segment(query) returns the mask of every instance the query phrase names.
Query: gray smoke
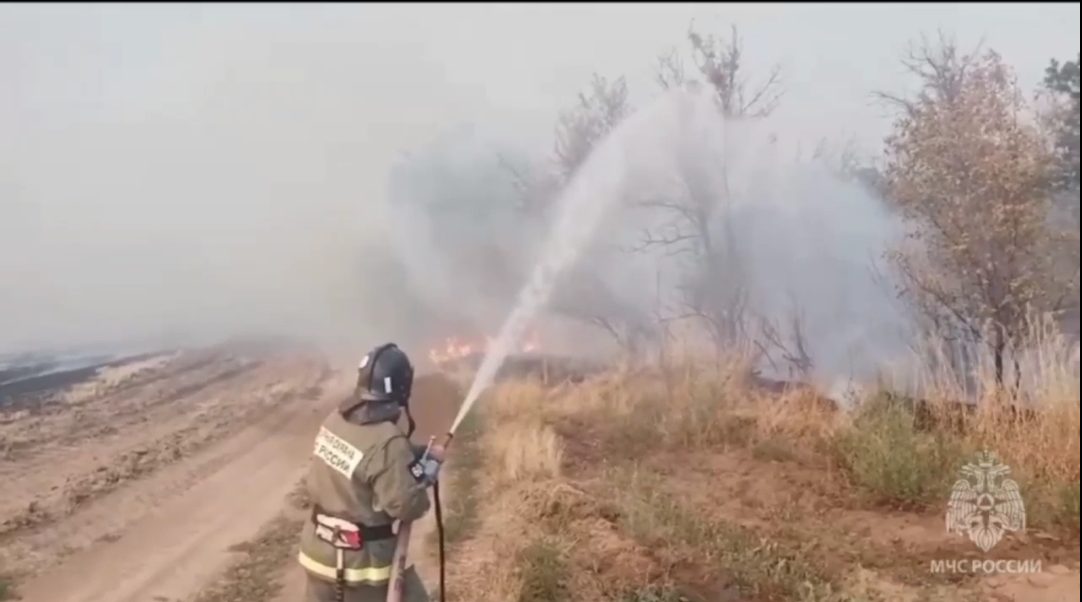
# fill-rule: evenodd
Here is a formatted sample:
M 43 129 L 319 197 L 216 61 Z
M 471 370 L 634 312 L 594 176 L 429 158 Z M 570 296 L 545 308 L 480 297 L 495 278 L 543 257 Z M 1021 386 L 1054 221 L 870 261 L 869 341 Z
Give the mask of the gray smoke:
M 551 130 L 558 108 L 569 104 L 592 72 L 627 75 L 635 105 L 648 105 L 654 89 L 650 67 L 656 54 L 684 39 L 689 21 L 707 8 L 661 5 L 640 8 L 321 5 L 8 6 L 0 9 L 0 353 L 55 347 L 134 347 L 210 341 L 248 333 L 298 336 L 358 351 L 388 338 L 418 350 L 448 334 L 495 333 L 529 275 L 553 224 L 553 211 L 524 200 L 517 175 L 538 176 L 550 168 Z M 870 89 L 897 89 L 892 64 L 906 40 L 963 10 L 901 7 L 868 20 L 842 7 L 737 9 L 749 34 L 752 72 L 777 60 L 793 75 L 775 120 L 750 128 L 744 144 L 720 136 L 681 136 L 677 122 L 659 129 L 658 140 L 626 149 L 653 168 L 638 170 L 628 188 L 677 198 L 681 173 L 704 173 L 710 190 L 722 155 L 739 195 L 719 195 L 715 236 L 731 230 L 757 309 L 783 323 L 795 297 L 800 303 L 817 367 L 831 374 L 847 374 L 854 360 L 892 354 L 896 317 L 887 294 L 866 278 L 866 266 L 895 230 L 872 196 L 797 156 L 789 141 L 857 132 L 872 149 L 890 124 L 865 101 Z M 626 253 L 645 229 L 664 227 L 670 216 L 627 206 L 641 199 L 631 197 L 602 220 L 602 229 L 551 299 L 569 319 L 557 342 L 576 350 L 608 347 L 609 335 L 588 320 L 599 313 L 633 323 L 650 322 L 660 301 L 674 306 L 687 265 L 659 251 Z M 1054 41 L 1077 39 L 1077 5 L 1058 9 L 1003 8 L 1028 19 L 993 17 L 998 7 L 976 7 L 960 22 L 980 33 L 1034 82 L 1051 56 L 1071 56 Z M 840 19 L 858 23 L 845 39 L 821 34 Z M 762 138 L 775 131 L 782 142 L 772 148 Z
M 553 249 L 572 254 L 564 274 L 548 274 L 543 288 L 548 312 L 576 319 L 581 327 L 553 343 L 580 350 L 612 337 L 597 319 L 655 329 L 660 318 L 687 311 L 682 295 L 687 276 L 701 268 L 701 256 L 683 242 L 639 247 L 644 232 L 688 234 L 682 211 L 690 207 L 685 190 L 693 185 L 704 196 L 705 225 L 714 245 L 733 249 L 738 266 L 721 276 L 735 280 L 714 283 L 720 290 L 741 286 L 746 292 L 746 325 L 752 339 L 762 339 L 762 324 L 773 325 L 781 342 L 792 344 L 788 330 L 798 318 L 815 376 L 829 387 L 840 379 L 868 380 L 877 368 L 906 354 L 910 323 L 893 297 L 890 279 L 875 270 L 885 251 L 899 240 L 900 224 L 864 185 L 841 178 L 826 161 L 800 157 L 773 136 L 770 121 L 726 123 L 706 95 L 676 95 L 646 118 L 642 111 L 627 120 L 637 122 L 633 136 L 623 135 L 604 141 L 606 160 L 587 162 L 576 177 L 580 191 L 554 203 L 543 228 L 521 205 L 523 194 L 512 186 L 515 174 L 495 158 L 514 152 L 481 142 L 475 129 L 447 136 L 395 170 L 402 185 L 392 189 L 391 210 L 401 256 L 406 257 L 411 290 L 432 301 L 428 319 L 458 318 L 461 335 L 495 334 L 504 315 L 518 311 L 514 331 L 521 333 L 536 299 L 515 297 L 516 289 L 551 260 Z M 596 211 L 603 211 L 598 229 L 576 239 L 568 228 L 588 225 Z M 593 182 L 607 182 L 607 188 L 591 187 Z M 500 349 L 512 343 L 499 339 Z

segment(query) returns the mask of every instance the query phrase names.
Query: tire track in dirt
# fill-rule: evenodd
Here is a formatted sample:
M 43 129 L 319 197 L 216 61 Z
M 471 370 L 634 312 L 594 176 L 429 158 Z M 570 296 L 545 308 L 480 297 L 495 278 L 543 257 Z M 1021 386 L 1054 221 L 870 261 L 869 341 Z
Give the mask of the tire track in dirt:
M 214 463 L 221 467 L 137 522 L 113 541 L 101 542 L 72 556 L 60 565 L 19 588 L 25 602 L 135 602 L 183 600 L 192 594 L 230 559 L 229 545 L 249 539 L 281 510 L 282 501 L 302 474 L 314 433 L 332 403 L 329 395 L 317 400 L 295 400 L 258 423 L 205 452 L 201 464 Z
M 84 422 L 108 422 L 104 414 L 119 417 L 110 433 L 73 442 L 62 434 L 66 421 L 42 429 L 37 455 L 20 462 L 0 462 L 0 482 L 6 477 L 18 484 L 12 495 L 0 498 L 0 571 L 7 571 L 19 581 L 26 581 L 101 540 L 111 540 L 164 503 L 234 459 L 218 443 L 236 435 L 254 422 L 268 419 L 294 403 L 313 403 L 319 396 L 320 384 L 329 376 L 325 362 L 317 356 L 270 357 L 258 370 L 202 388 L 201 393 L 140 414 L 135 408 L 114 406 L 146 406 L 154 399 L 198 378 L 213 379 L 221 370 L 187 375 L 141 394 L 116 396 L 106 393 L 95 402 L 98 407 Z

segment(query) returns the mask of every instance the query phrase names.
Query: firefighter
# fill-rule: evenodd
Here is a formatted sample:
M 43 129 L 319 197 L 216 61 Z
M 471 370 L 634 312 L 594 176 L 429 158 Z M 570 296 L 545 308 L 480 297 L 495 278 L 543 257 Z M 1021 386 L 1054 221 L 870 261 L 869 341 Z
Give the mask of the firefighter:
M 410 441 L 414 425 L 408 406 L 414 371 L 407 355 L 393 343 L 375 348 L 362 359 L 355 391 L 327 417 L 317 435 L 306 483 L 313 505 L 312 515 L 302 530 L 299 562 L 308 574 L 308 602 L 385 602 L 396 541 L 393 525 L 395 521 L 412 522 L 422 517 L 431 506 L 426 490 L 436 481 L 443 457 L 443 449 L 435 445 L 424 458 Z M 428 602 L 429 596 L 412 566 L 405 574 L 404 602 Z M 403 432 L 397 424 L 403 412 L 409 421 L 409 432 Z

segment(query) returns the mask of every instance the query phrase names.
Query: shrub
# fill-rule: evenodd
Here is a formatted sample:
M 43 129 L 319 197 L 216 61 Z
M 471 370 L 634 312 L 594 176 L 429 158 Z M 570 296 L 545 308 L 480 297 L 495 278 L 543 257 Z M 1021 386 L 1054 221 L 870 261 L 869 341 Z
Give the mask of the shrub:
M 917 429 L 913 411 L 902 404 L 881 397 L 871 401 L 858 409 L 849 428 L 841 430 L 836 437 L 835 450 L 840 463 L 855 484 L 867 493 L 875 502 L 900 507 L 921 507 L 933 502 L 943 502 L 964 454 L 960 445 L 947 439 L 941 431 L 923 432 Z

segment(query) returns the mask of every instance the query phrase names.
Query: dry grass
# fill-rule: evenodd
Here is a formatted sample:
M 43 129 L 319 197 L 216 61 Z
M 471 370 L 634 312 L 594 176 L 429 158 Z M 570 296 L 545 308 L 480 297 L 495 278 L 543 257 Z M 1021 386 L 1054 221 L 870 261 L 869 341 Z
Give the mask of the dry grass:
M 478 440 L 480 455 L 477 533 L 462 546 L 455 574 L 463 575 L 463 600 L 491 601 L 690 602 L 728 600 L 864 601 L 919 598 L 917 591 L 869 571 L 819 567 L 821 547 L 803 548 L 804 539 L 733 522 L 723 513 L 706 513 L 695 504 L 711 498 L 683 495 L 669 485 L 693 487 L 702 470 L 679 471 L 660 480 L 637 459 L 661 454 L 679 460 L 732 453 L 762 464 L 799 462 L 803 469 L 841 469 L 850 484 L 877 503 L 905 509 L 915 518 L 931 506 L 939 513 L 949 487 L 970 452 L 994 450 L 1020 477 L 1032 525 L 1066 528 L 1065 537 L 1077 537 L 1079 498 L 1078 370 L 1063 344 L 1047 336 L 1034 352 L 1026 387 L 1008 392 L 984 383 L 975 411 L 959 410 L 960 388 L 950 388 L 947 372 L 924 371 L 924 404 L 878 390 L 867 392 L 850 413 L 841 411 L 809 387 L 769 394 L 753 386 L 743 354 L 706 363 L 686 358 L 658 367 L 614 370 L 594 376 L 579 384 L 547 388 L 535 381 L 505 382 L 480 403 L 486 427 Z M 843 481 L 830 495 L 831 511 L 855 498 Z M 925 599 L 962 599 L 970 594 L 939 583 L 948 593 Z M 854 542 L 853 553 L 867 551 Z M 1020 400 L 1028 411 L 1016 411 Z
M 4 601 L 16 598 L 15 589 L 13 583 L 6 577 L 0 574 L 0 601 Z
M 753 406 L 749 409 L 755 420 L 756 430 L 759 435 L 768 439 L 781 438 L 791 442 L 814 445 L 832 439 L 846 424 L 845 417 L 836 411 L 833 402 L 827 400 L 810 388 L 800 387 L 777 396 L 758 395 Z
M 478 522 L 478 502 L 483 460 L 478 439 L 482 428 L 481 416 L 477 413 L 471 413 L 461 424 L 455 440 L 454 449 L 445 472 L 450 495 L 440 501 L 444 504 L 444 528 L 445 542 L 453 547 L 466 538 L 476 529 Z M 437 541 L 438 533 L 434 532 L 430 535 L 430 544 Z
M 979 353 L 971 360 L 972 370 L 965 374 L 954 368 L 949 352 L 942 343 L 927 344 L 922 350 L 916 395 L 927 401 L 943 424 L 954 423 L 976 446 L 994 450 L 1007 462 L 1022 467 L 1038 478 L 1078 481 L 1079 475 L 1079 418 L 1080 396 L 1077 345 L 1062 336 L 1052 318 L 1032 318 L 1026 338 L 1018 345 L 1023 351 L 1007 358 L 1003 382 L 996 382 L 993 358 L 989 353 Z M 978 411 L 962 416 L 960 425 L 955 410 L 959 401 L 970 401 Z
M 545 414 L 548 407 L 547 403 L 554 396 L 551 390 L 547 389 L 537 379 L 524 379 L 515 381 L 508 381 L 501 383 L 488 395 L 482 403 L 485 415 L 491 422 L 501 424 L 526 417 L 537 417 Z
M 687 597 L 676 588 L 671 586 L 660 585 L 648 585 L 627 592 L 619 598 L 619 602 L 691 602 L 690 598 Z
M 562 444 L 552 428 L 539 422 L 533 423 L 520 421 L 493 432 L 488 443 L 493 456 L 502 460 L 501 473 L 504 478 L 511 482 L 527 479 L 542 479 L 559 475 L 563 456 Z
M 550 410 L 546 404 L 548 397 L 540 385 L 534 381 L 524 381 L 503 385 L 492 395 L 490 407 L 486 408 L 486 417 L 499 427 L 485 431 L 481 441 L 486 456 L 492 459 L 493 467 L 501 480 L 511 483 L 526 479 L 545 479 L 559 475 L 564 453 L 561 442 L 552 427 L 547 424 L 546 415 Z
M 448 599 L 466 602 L 506 602 L 514 600 L 542 600 L 549 587 L 560 556 L 550 557 L 531 516 L 536 518 L 538 501 L 535 488 L 559 474 L 563 451 L 556 434 L 545 423 L 544 390 L 532 380 L 502 384 L 486 394 L 459 431 L 449 474 L 454 475 L 445 519 L 448 542 L 453 545 L 448 572 L 457 576 L 449 583 Z
M 976 378 L 965 378 L 949 369 L 942 347 L 925 349 L 918 380 L 921 403 L 901 400 L 883 389 L 867 392 L 852 413 L 841 412 L 811 388 L 797 388 L 782 394 L 765 394 L 750 387 L 748 355 L 736 354 L 706 363 L 690 357 L 669 360 L 664 365 L 605 373 L 574 387 L 552 391 L 535 382 L 506 385 L 494 399 L 492 420 L 503 425 L 502 441 L 493 442 L 493 452 L 505 462 L 500 472 L 510 479 L 556 476 L 564 453 L 550 423 L 569 416 L 589 425 L 605 450 L 634 455 L 664 449 L 690 451 L 748 445 L 760 458 L 787 461 L 827 451 L 873 499 L 896 506 L 915 507 L 941 502 L 962 464 L 975 452 L 989 449 L 1012 468 L 1033 501 L 1035 525 L 1078 525 L 1079 441 L 1079 374 L 1074 345 L 1058 334 L 1050 320 L 1035 320 L 1017 363 L 1018 376 L 1010 386 L 996 384 L 990 358 L 976 357 Z M 970 411 L 957 402 L 976 399 Z
M 455 602 L 508 602 L 518 598 L 522 585 L 522 575 L 515 563 L 508 560 L 519 558 L 526 545 L 540 534 L 528 520 L 520 494 L 517 490 L 493 488 L 489 482 L 480 485 L 484 490 L 477 493 L 478 516 L 482 517 L 470 532 L 469 537 L 458 541 L 448 559 L 447 573 L 454 576 L 448 582 L 448 598 Z
M 849 599 L 835 594 L 828 579 L 808 560 L 814 556 L 780 541 L 772 540 L 759 535 L 746 528 L 726 523 L 705 515 L 668 492 L 661 482 L 637 471 L 612 476 L 609 480 L 622 486 L 612 492 L 618 502 L 624 527 L 638 539 L 677 563 L 702 564 L 707 571 L 724 576 L 743 599 L 815 600 L 820 601 Z
M 1071 369 L 1069 347 L 1059 338 L 1043 336 L 1028 367 L 1039 375 L 1025 391 L 1028 411 L 1018 412 L 1018 405 L 1003 403 L 1004 391 L 985 385 L 981 390 L 985 396 L 972 413 L 961 410 L 946 371 L 924 373 L 928 400 L 918 408 L 879 391 L 871 391 L 850 414 L 837 411 L 834 404 L 806 386 L 780 394 L 766 394 L 749 386 L 747 361 L 740 355 L 707 364 L 690 360 L 647 369 L 608 372 L 569 389 L 545 390 L 538 382 L 508 383 L 492 398 L 491 419 L 502 426 L 487 445 L 502 464 L 497 470 L 508 480 L 557 476 L 565 453 L 551 425 L 563 418 L 578 418 L 577 428 L 586 423 L 605 451 L 634 455 L 665 450 L 723 449 L 731 446 L 750 447 L 758 458 L 792 462 L 827 451 L 873 501 L 902 508 L 919 508 L 942 501 L 962 464 L 977 450 L 992 450 L 1013 468 L 1033 499 L 1035 524 L 1071 526 L 1078 523 L 1079 416 L 1077 368 Z
M 677 556 L 698 563 L 705 557 L 703 580 L 717 579 L 706 574 L 723 570 L 737 584 L 731 592 L 746 591 L 756 596 L 768 591 L 775 597 L 812 591 L 814 600 L 827 600 L 828 585 L 806 586 L 814 573 L 800 562 L 795 552 L 783 551 L 775 541 L 768 545 L 737 527 L 700 520 L 693 508 L 680 506 L 657 489 L 642 485 L 645 481 L 608 473 L 584 490 L 560 475 L 565 448 L 550 423 L 584 413 L 608 425 L 601 435 L 658 442 L 672 450 L 700 449 L 729 441 L 735 434 L 733 409 L 740 406 L 734 374 L 720 370 L 703 379 L 701 371 L 689 368 L 659 387 L 656 374 L 632 373 L 608 374 L 575 388 L 547 392 L 535 383 L 511 383 L 496 389 L 483 410 L 488 428 L 480 439 L 485 459 L 485 480 L 479 532 L 467 545 L 484 546 L 485 554 L 465 552 L 479 562 L 463 572 L 484 575 L 484 587 L 477 581 L 463 587 L 479 600 L 564 601 L 668 601 L 708 599 L 665 585 L 664 573 Z M 674 387 L 665 403 L 657 404 L 655 396 L 667 386 Z M 755 422 L 742 420 L 741 429 L 754 428 Z M 663 551 L 656 546 L 662 540 L 669 542 Z M 770 431 L 775 436 L 785 430 L 777 428 Z M 669 559 L 658 565 L 657 556 Z
M 479 518 L 468 539 L 461 540 L 449 558 L 453 575 L 451 600 L 475 602 L 593 602 L 610 599 L 606 583 L 625 591 L 631 580 L 599 578 L 596 572 L 607 573 L 597 563 L 613 563 L 614 570 L 640 565 L 624 560 L 635 546 L 616 537 L 607 526 L 606 508 L 560 475 L 565 453 L 564 444 L 549 422 L 563 414 L 562 395 L 528 381 L 499 385 L 479 406 L 478 418 L 486 425 L 477 440 L 479 482 L 472 488 Z M 582 571 L 582 567 L 593 565 L 594 571 Z M 456 485 L 453 500 L 460 490 Z
M 519 551 L 515 562 L 519 568 L 520 590 L 517 598 L 518 602 L 556 602 L 570 598 L 569 588 L 570 572 L 565 552 L 556 543 L 544 538 L 538 538 Z
M 673 363 L 664 367 L 634 371 L 615 371 L 599 375 L 575 387 L 549 393 L 548 418 L 577 418 L 601 426 L 602 435 L 611 439 L 605 443 L 627 454 L 647 453 L 661 449 L 698 449 L 746 442 L 748 414 L 737 411 L 747 400 L 746 365 L 739 361 L 701 363 L 690 361 L 678 364 Z
M 1077 345 L 1064 338 L 1049 317 L 1031 319 L 1029 333 L 1018 347 L 1025 350 L 1008 359 L 1003 382 L 996 381 L 993 358 L 985 352 L 971 359 L 972 370 L 965 374 L 957 370 L 945 345 L 939 342 L 928 343 L 921 348 L 915 385 L 910 388 L 914 397 L 922 401 L 905 400 L 908 413 L 895 416 L 899 424 L 910 420 L 914 438 L 934 439 L 966 456 L 982 450 L 991 451 L 1012 469 L 1014 475 L 1021 483 L 1033 524 L 1048 528 L 1054 524 L 1077 528 L 1078 518 L 1077 496 L 1080 467 L 1080 418 L 1079 365 L 1075 356 Z M 952 478 L 963 460 L 960 456 L 945 478 Z M 885 396 L 878 392 L 871 400 L 873 405 Z M 896 383 L 891 389 L 902 389 Z
M 709 362 L 687 360 L 665 367 L 631 373 L 615 372 L 603 375 L 565 393 L 555 403 L 572 415 L 592 415 L 602 421 L 619 425 L 619 435 L 630 441 L 647 442 L 652 449 L 689 450 L 751 444 L 765 440 L 779 440 L 815 444 L 831 438 L 844 425 L 832 403 L 807 387 L 795 388 L 781 395 L 767 394 L 752 385 L 747 356 L 738 354 Z

